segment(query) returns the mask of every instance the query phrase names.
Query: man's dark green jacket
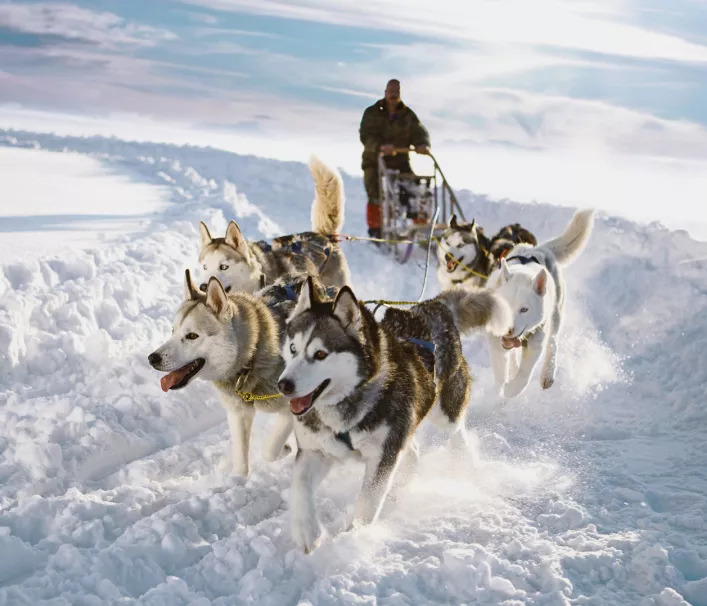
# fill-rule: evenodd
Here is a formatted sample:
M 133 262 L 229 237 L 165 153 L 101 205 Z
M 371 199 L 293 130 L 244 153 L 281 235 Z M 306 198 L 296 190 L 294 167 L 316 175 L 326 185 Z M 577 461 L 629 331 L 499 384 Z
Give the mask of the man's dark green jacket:
M 382 144 L 391 144 L 397 147 L 403 147 L 423 145 L 430 146 L 429 134 L 414 112 L 400 101 L 395 112 L 389 116 L 386 106 L 385 99 L 380 99 L 364 111 L 359 130 L 361 143 L 365 146 L 362 156 L 362 168 L 377 166 L 377 155 Z

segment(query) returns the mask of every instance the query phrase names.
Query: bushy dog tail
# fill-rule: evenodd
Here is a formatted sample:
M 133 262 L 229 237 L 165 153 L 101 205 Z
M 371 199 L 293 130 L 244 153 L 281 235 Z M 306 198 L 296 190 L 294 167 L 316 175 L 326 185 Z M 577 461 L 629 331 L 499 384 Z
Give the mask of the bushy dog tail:
M 563 264 L 570 264 L 574 259 L 584 248 L 592 231 L 593 226 L 594 210 L 591 209 L 577 211 L 574 215 L 570 223 L 564 233 L 560 236 L 547 242 L 543 246 L 552 252 L 558 263 Z
M 309 167 L 314 180 L 315 194 L 311 212 L 312 230 L 323 235 L 338 233 L 343 226 L 345 201 L 343 184 L 340 174 L 326 165 L 316 156 L 312 155 L 309 162 Z
M 458 287 L 444 291 L 436 298 L 448 307 L 453 315 L 455 323 L 461 333 L 480 328 L 495 336 L 505 336 L 512 327 L 513 319 L 511 310 L 507 302 L 493 291 L 488 289 Z

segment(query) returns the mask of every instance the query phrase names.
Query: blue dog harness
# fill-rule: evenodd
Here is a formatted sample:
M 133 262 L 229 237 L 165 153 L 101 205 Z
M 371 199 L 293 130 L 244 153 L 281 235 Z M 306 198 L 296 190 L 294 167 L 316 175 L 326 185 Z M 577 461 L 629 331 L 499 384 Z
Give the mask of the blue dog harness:
M 518 261 L 521 265 L 525 265 L 531 263 L 535 263 L 541 265 L 540 261 L 534 256 L 525 257 L 523 256 L 513 256 L 506 259 L 506 264 L 513 260 Z

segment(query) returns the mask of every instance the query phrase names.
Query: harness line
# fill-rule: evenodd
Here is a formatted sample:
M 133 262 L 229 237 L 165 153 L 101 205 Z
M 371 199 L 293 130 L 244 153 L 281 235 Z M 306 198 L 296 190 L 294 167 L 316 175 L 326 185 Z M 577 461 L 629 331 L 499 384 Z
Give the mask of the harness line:
M 433 231 L 437 221 L 441 209 L 436 204 L 436 209 L 433 217 L 430 223 L 430 226 L 428 242 L 423 283 L 418 301 L 419 303 L 423 300 L 429 273 L 429 267 L 432 242 L 432 238 L 434 238 Z
M 446 249 L 440 239 L 433 235 L 426 239 L 416 241 L 408 239 L 389 239 L 360 236 L 356 236 L 344 234 L 333 234 L 332 237 L 340 239 L 336 241 L 369 241 L 382 243 L 411 244 L 427 242 L 431 243 L 432 241 L 436 242 L 445 253 L 449 253 L 449 249 Z M 486 280 L 488 276 L 474 270 L 464 263 L 457 261 L 457 265 L 459 265 L 469 273 Z M 482 252 L 488 254 L 488 252 L 482 248 Z M 428 253 L 430 249 L 428 243 Z

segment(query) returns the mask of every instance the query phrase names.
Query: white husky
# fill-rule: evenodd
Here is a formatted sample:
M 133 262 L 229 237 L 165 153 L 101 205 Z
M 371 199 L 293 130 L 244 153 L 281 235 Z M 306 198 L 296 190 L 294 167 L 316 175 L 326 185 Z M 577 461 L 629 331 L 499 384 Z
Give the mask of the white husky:
M 496 380 L 504 397 L 516 397 L 527 387 L 534 369 L 544 351 L 545 356 L 541 374 L 541 385 L 544 390 L 550 388 L 555 380 L 558 333 L 561 324 L 565 295 L 565 286 L 559 266 L 569 264 L 584 248 L 592 231 L 594 210 L 583 210 L 575 213 L 566 231 L 560 236 L 534 248 L 526 244 L 519 244 L 501 261 L 501 265 L 489 278 L 488 284 L 508 302 L 513 313 L 513 326 L 505 337 L 488 337 L 491 361 Z M 517 357 L 518 349 L 521 353 L 519 362 Z

